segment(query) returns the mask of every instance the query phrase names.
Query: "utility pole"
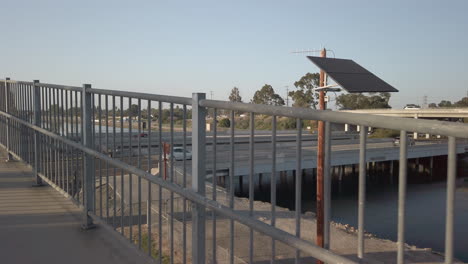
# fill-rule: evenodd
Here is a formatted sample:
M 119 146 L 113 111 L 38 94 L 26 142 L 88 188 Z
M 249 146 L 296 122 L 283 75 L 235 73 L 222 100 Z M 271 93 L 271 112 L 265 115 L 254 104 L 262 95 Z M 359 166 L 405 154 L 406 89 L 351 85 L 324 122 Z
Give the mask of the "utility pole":
M 318 121 L 318 137 L 317 160 L 317 179 L 316 184 L 317 188 L 316 193 L 316 209 L 317 231 L 316 244 L 320 247 L 324 248 L 324 147 L 325 123 L 322 121 Z M 319 91 L 319 110 L 326 110 L 325 99 L 325 92 L 323 89 Z M 325 72 L 322 70 L 320 70 L 320 77 L 319 86 L 324 88 L 325 84 Z M 320 53 L 320 57 L 326 57 L 326 49 L 324 48 Z M 323 262 L 318 259 L 317 264 L 323 264 Z
M 213 96 L 214 92 L 212 91 L 210 91 L 210 99 L 213 100 Z
M 325 244 L 324 237 L 325 218 L 324 220 L 324 174 L 325 142 L 325 123 L 322 121 L 318 121 L 318 139 L 317 156 L 317 160 L 316 201 L 316 213 L 317 227 L 316 234 L 317 232 L 316 242 L 317 246 L 324 248 Z M 319 92 L 319 110 L 326 110 L 325 97 L 325 92 L 322 88 Z M 320 70 L 320 74 L 319 87 L 326 87 L 326 78 L 324 70 Z M 314 52 L 318 52 L 320 50 L 307 50 L 305 51 L 299 51 L 291 52 L 294 54 Z M 320 57 L 326 57 L 326 51 L 327 51 L 324 47 L 320 52 Z M 317 264 L 323 264 L 323 262 L 318 259 Z
M 289 106 L 289 88 L 288 90 L 289 86 L 285 86 L 286 88 L 286 104 L 288 108 Z

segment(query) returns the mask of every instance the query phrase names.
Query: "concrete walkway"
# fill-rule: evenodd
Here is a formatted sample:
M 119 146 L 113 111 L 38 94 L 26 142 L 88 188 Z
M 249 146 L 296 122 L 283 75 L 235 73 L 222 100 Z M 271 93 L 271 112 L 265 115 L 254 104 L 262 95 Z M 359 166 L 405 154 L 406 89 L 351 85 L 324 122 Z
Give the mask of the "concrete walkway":
M 32 172 L 21 162 L 5 162 L 6 154 L 4 150 L 0 148 L 0 263 L 45 263 L 49 264 L 58 263 L 97 263 L 101 264 L 110 263 L 116 264 L 123 263 L 148 263 L 147 258 L 143 256 L 136 250 L 130 247 L 128 243 L 115 238 L 119 234 L 113 234 L 99 226 L 95 229 L 84 231 L 80 227 L 83 212 L 51 187 L 32 187 Z

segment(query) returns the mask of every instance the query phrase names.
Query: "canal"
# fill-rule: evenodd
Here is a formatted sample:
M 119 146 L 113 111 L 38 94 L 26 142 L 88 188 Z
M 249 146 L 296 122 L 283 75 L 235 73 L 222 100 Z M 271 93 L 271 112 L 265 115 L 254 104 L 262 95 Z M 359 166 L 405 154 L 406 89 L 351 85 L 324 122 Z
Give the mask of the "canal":
M 432 173 L 426 168 L 417 166 L 428 160 L 409 160 L 409 166 L 406 208 L 406 243 L 421 248 L 431 248 L 435 251 L 444 252 L 445 234 L 446 186 L 446 163 L 443 156 L 433 164 L 435 168 Z M 365 230 L 379 238 L 397 241 L 398 180 L 398 165 L 396 165 L 391 174 L 389 168 L 388 163 L 383 166 L 369 169 L 366 184 L 366 201 Z M 353 171 L 349 165 L 339 178 L 337 169 L 333 175 L 332 188 L 332 220 L 337 223 L 346 224 L 357 228 L 358 196 L 358 174 L 357 169 Z M 468 157 L 459 160 L 455 209 L 455 257 L 463 261 L 468 262 Z M 280 173 L 277 177 L 277 205 L 294 211 L 294 171 Z M 316 204 L 315 194 L 316 196 L 315 173 L 312 169 L 303 172 L 302 205 L 302 212 L 310 211 L 315 212 Z M 255 200 L 270 202 L 270 177 L 267 173 L 260 177 L 256 176 L 257 180 L 255 184 Z M 248 177 L 244 177 L 242 189 L 237 183 L 236 190 L 236 196 L 248 197 Z

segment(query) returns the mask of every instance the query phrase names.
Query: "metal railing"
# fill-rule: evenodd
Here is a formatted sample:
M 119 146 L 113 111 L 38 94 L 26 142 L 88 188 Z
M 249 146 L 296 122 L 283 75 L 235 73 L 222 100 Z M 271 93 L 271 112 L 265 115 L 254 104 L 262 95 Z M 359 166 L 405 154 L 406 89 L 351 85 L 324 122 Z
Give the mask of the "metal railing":
M 405 239 L 405 202 L 407 171 L 407 131 L 448 136 L 448 157 L 445 262 L 453 264 L 453 225 L 456 166 L 456 138 L 468 138 L 468 125 L 426 120 L 418 120 L 296 108 L 207 100 L 204 93 L 194 93 L 192 98 L 98 89 L 85 85 L 78 87 L 32 82 L 13 81 L 8 79 L 0 81 L 0 144 L 7 149 L 10 158 L 17 158 L 32 166 L 36 185 L 49 184 L 85 210 L 83 228 L 90 228 L 98 222 L 115 230 L 160 263 L 218 263 L 222 254 L 218 248 L 227 248 L 229 263 L 258 261 L 256 253 L 269 247 L 255 242 L 271 241 L 269 253 L 272 262 L 276 261 L 279 243 L 288 248 L 298 264 L 303 257 L 311 257 L 329 263 L 356 263 L 330 250 L 330 208 L 331 194 L 330 163 L 332 158 L 331 123 L 346 123 L 360 126 L 358 232 L 357 257 L 365 260 L 364 229 L 366 162 L 366 127 L 401 130 L 399 181 L 398 224 L 398 246 L 397 263 L 404 263 Z M 305 217 L 301 211 L 303 157 L 302 125 L 305 120 L 316 120 L 325 122 L 325 248 L 318 247 L 312 242 L 313 237 L 303 237 L 302 222 Z M 296 118 L 295 151 L 295 195 L 294 232 L 277 226 L 277 117 Z M 271 154 L 267 158 L 271 162 L 270 185 L 270 221 L 263 219 L 255 209 L 254 190 L 256 158 L 255 119 L 259 115 L 271 116 Z M 249 158 L 243 166 L 248 166 L 248 203 L 235 198 L 236 169 L 240 165 L 239 156 Z M 236 148 L 236 122 L 242 122 L 234 113 L 248 113 L 248 152 Z M 218 145 L 219 126 L 216 117 L 222 112 L 230 116 L 229 144 Z M 235 253 L 243 244 L 236 235 L 247 230 L 247 257 L 241 260 Z M 224 179 L 225 188 L 220 187 L 217 172 L 226 170 L 230 172 Z M 181 161 L 176 161 L 175 146 L 180 146 L 183 151 Z M 192 162 L 187 161 L 187 149 L 191 149 Z M 211 131 L 207 133 L 206 124 L 211 123 Z M 192 130 L 191 141 L 188 135 L 187 129 Z M 212 176 L 209 183 L 206 176 L 209 172 Z M 169 157 L 164 159 L 166 151 Z

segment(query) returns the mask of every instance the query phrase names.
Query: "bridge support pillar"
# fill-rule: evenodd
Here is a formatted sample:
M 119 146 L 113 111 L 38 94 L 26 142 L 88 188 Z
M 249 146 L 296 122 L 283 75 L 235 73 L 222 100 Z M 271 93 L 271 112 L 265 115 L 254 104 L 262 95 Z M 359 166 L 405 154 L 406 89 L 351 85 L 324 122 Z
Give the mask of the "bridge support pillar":
M 415 168 L 417 172 L 417 175 L 420 175 L 421 171 L 421 166 L 419 158 L 416 158 L 415 163 Z
M 395 161 L 391 160 L 389 166 L 390 182 L 391 185 L 393 185 L 394 181 L 394 162 Z
M 347 132 L 349 131 L 349 126 L 350 125 L 346 124 L 344 126 L 344 131 Z
M 426 139 L 430 139 L 430 134 L 426 134 Z
M 391 176 L 393 177 L 394 167 L 394 162 L 392 159 L 390 162 L 390 166 L 389 171 Z
M 414 140 L 418 139 L 418 132 L 414 132 L 413 135 L 413 139 L 416 139 Z M 417 119 L 418 119 L 418 115 L 416 114 L 414 118 Z
M 432 183 L 433 173 L 433 166 L 434 156 L 431 156 L 430 158 L 429 171 L 430 180 Z

